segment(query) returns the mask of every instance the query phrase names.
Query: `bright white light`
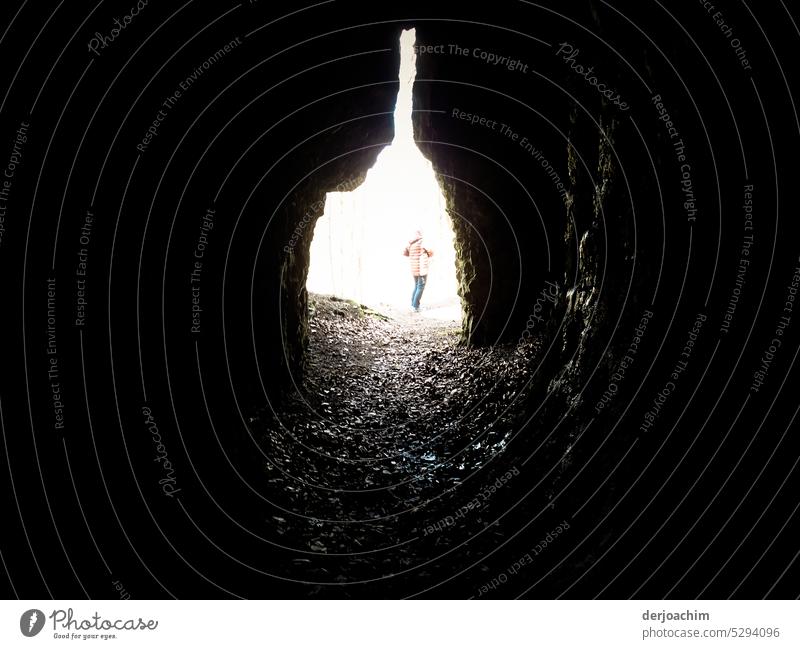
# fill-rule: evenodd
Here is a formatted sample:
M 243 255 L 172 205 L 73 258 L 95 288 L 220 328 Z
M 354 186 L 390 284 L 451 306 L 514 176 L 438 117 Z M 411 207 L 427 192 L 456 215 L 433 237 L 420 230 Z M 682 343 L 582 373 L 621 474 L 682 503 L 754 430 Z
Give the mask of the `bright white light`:
M 307 289 L 312 292 L 335 295 L 375 307 L 382 305 L 410 306 L 413 284 L 408 259 L 401 254 L 416 230 L 421 228 L 426 245 L 434 250 L 422 304 L 430 307 L 457 304 L 454 236 L 444 199 L 431 164 L 421 153 L 413 139 L 412 114 L 412 90 L 416 74 L 415 33 L 414 29 L 403 31 L 400 40 L 401 53 L 400 84 L 394 115 L 395 135 L 393 142 L 380 153 L 375 164 L 367 173 L 365 182 L 353 192 L 327 193 L 324 213 L 317 221 L 311 246 Z

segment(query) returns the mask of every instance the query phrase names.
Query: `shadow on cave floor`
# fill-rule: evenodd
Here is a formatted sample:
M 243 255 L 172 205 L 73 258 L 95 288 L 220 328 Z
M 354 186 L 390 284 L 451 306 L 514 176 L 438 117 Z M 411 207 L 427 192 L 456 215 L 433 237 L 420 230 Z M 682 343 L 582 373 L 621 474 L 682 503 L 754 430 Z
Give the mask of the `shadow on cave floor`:
M 489 540 L 493 531 L 485 528 L 509 507 L 486 486 L 513 483 L 522 466 L 505 452 L 522 423 L 535 343 L 474 348 L 459 345 L 460 330 L 452 320 L 408 313 L 381 314 L 348 301 L 313 294 L 309 299 L 309 346 L 305 379 L 282 403 L 262 411 L 253 426 L 264 454 L 262 466 L 266 473 L 266 495 L 277 507 L 266 523 L 282 544 L 311 554 L 292 560 L 291 577 L 326 583 L 350 583 L 413 569 L 416 577 L 426 577 L 418 565 L 476 534 Z

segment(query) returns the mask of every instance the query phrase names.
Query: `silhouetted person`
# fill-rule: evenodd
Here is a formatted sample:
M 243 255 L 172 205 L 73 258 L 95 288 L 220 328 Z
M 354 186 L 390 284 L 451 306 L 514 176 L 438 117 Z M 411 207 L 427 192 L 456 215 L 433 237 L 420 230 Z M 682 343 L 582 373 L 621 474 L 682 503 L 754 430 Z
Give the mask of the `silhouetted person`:
M 417 230 L 414 236 L 409 242 L 404 251 L 404 255 L 409 257 L 411 272 L 414 279 L 414 286 L 411 306 L 413 312 L 420 312 L 420 301 L 426 284 L 429 266 L 429 259 L 434 253 L 424 242 L 421 230 Z

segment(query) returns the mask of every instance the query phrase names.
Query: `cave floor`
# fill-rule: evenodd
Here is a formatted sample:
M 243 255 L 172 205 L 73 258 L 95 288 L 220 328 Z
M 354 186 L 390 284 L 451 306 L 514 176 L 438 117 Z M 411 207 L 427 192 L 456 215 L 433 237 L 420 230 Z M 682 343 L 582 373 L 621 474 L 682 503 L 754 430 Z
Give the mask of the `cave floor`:
M 454 320 L 431 313 L 392 312 L 389 316 L 337 298 L 310 295 L 308 369 L 292 395 L 262 411 L 253 425 L 264 453 L 265 496 L 276 508 L 267 518 L 268 536 L 302 554 L 289 559 L 291 577 L 321 584 L 378 583 L 395 574 L 426 578 L 440 556 L 474 535 L 491 537 L 491 524 L 505 510 L 487 484 L 509 490 L 520 470 L 519 460 L 509 460 L 507 449 L 522 421 L 534 343 L 474 348 L 459 345 L 460 333 Z

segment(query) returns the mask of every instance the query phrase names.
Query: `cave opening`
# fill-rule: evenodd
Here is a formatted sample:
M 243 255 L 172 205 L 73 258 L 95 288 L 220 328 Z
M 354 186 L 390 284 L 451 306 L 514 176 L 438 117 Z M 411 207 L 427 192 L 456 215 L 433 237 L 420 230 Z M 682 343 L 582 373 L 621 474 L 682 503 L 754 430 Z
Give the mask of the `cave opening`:
M 531 418 L 556 416 L 557 408 L 536 411 L 548 382 L 537 363 L 548 351 L 545 324 L 556 319 L 556 294 L 542 295 L 541 270 L 545 237 L 529 237 L 537 223 L 525 207 L 526 221 L 512 224 L 492 195 L 526 206 L 525 198 L 498 188 L 508 179 L 500 166 L 488 178 L 474 178 L 484 160 L 466 147 L 447 147 L 428 118 L 443 120 L 442 98 L 457 102 L 457 88 L 433 97 L 429 71 L 417 77 L 416 30 L 407 28 L 400 35 L 399 85 L 393 111 L 394 132 L 368 125 L 337 130 L 324 154 L 312 157 L 320 170 L 292 203 L 293 219 L 286 231 L 296 233 L 306 214 L 322 213 L 290 243 L 282 269 L 287 318 L 282 323 L 286 352 L 290 377 L 277 399 L 250 421 L 260 447 L 254 474 L 267 500 L 278 509 L 268 522 L 268 532 L 314 556 L 298 567 L 310 583 L 325 582 L 329 573 L 356 582 L 439 559 L 450 548 L 472 538 L 468 561 L 490 548 L 498 528 L 486 524 L 507 515 L 503 505 L 560 462 L 562 449 L 529 433 Z M 420 313 L 411 311 L 412 273 L 404 251 L 418 229 L 433 250 Z M 535 526 L 546 534 L 556 514 L 548 508 Z M 487 489 L 502 490 L 503 498 L 489 502 Z M 526 460 L 541 445 L 534 462 L 523 471 Z M 488 182 L 486 194 L 477 186 Z
M 323 215 L 316 221 L 309 252 L 310 258 L 306 286 L 310 294 L 350 300 L 391 315 L 401 324 L 413 325 L 412 319 L 401 317 L 411 309 L 425 319 L 452 326 L 462 317 L 456 273 L 455 235 L 446 206 L 446 202 L 432 165 L 415 144 L 412 121 L 414 80 L 416 76 L 415 29 L 403 30 L 400 39 L 399 88 L 394 113 L 394 139 L 379 153 L 375 164 L 367 172 L 363 183 L 353 189 L 355 183 L 340 183 L 336 191 L 327 193 Z

